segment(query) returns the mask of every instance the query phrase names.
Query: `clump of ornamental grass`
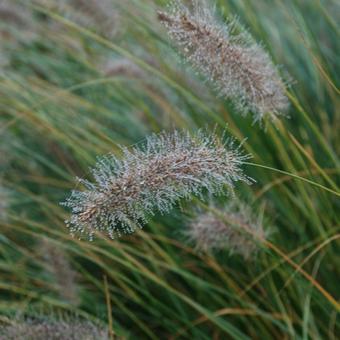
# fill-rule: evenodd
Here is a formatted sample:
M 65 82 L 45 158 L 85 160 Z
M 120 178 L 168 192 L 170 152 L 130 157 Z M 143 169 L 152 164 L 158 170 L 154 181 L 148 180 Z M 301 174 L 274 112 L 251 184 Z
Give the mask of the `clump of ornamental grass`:
M 168 213 L 172 207 L 182 199 L 188 199 L 193 195 L 203 198 L 204 193 L 219 194 L 232 189 L 235 182 L 240 181 L 250 183 L 251 179 L 244 175 L 240 165 L 250 156 L 242 154 L 239 146 L 235 146 L 233 141 L 225 138 L 219 139 L 215 133 L 210 134 L 200 130 L 193 136 L 186 132 L 160 133 L 149 136 L 144 144 L 130 148 L 121 147 L 123 156 L 119 159 L 114 155 L 109 155 L 100 159 L 92 172 L 95 182 L 79 179 L 80 183 L 84 185 L 84 190 L 74 190 L 69 198 L 62 204 L 71 209 L 72 213 L 70 219 L 66 222 L 73 234 L 86 234 L 92 237 L 96 231 L 106 231 L 111 237 L 119 236 L 123 233 L 131 233 L 147 222 L 147 218 L 157 212 Z
M 5 340 L 76 340 L 80 339 L 85 340 L 108 340 L 110 339 L 108 330 L 98 326 L 88 321 L 72 320 L 65 321 L 63 320 L 47 320 L 49 319 L 37 320 L 33 319 L 31 320 L 14 321 L 12 324 L 4 326 L 0 326 L 0 339 Z
M 235 19 L 222 24 L 216 17 L 212 4 L 208 5 L 206 1 L 192 0 L 192 6 L 185 6 L 180 0 L 175 0 L 170 3 L 168 12 L 158 11 L 158 19 L 164 24 L 170 37 L 178 47 L 189 63 L 209 79 L 215 86 L 220 96 L 231 100 L 234 105 L 241 114 L 245 114 L 252 110 L 254 114 L 254 121 L 260 121 L 267 116 L 274 120 L 278 115 L 285 113 L 288 107 L 288 100 L 285 94 L 285 86 L 279 74 L 270 57 L 263 47 L 255 42 L 249 34 Z
M 70 263 L 62 249 L 47 239 L 45 237 L 39 244 L 39 252 L 43 258 L 47 268 L 47 271 L 51 274 L 56 285 L 59 296 L 65 301 L 74 305 L 79 304 L 79 298 L 77 290 L 76 280 L 77 274 L 72 268 Z
M 241 254 L 246 260 L 256 254 L 261 243 L 265 240 L 268 233 L 264 230 L 262 216 L 256 216 L 252 211 L 251 207 L 237 200 L 231 200 L 224 208 L 219 208 L 211 205 L 207 212 L 201 212 L 191 220 L 185 232 L 188 241 L 194 245 L 197 251 L 210 253 L 216 251 L 227 250 L 231 254 Z

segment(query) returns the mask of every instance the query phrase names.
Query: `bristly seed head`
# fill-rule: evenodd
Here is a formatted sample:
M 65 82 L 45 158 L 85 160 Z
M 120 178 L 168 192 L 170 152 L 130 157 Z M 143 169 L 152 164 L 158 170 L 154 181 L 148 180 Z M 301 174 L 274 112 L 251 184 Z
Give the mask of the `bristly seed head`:
M 102 327 L 100 327 L 88 321 L 74 320 L 49 320 L 45 318 L 44 319 L 20 320 L 13 320 L 9 326 L 0 327 L 0 339 L 13 340 L 59 340 L 63 339 L 74 340 L 78 339 L 91 340 L 95 340 L 99 339 L 106 340 L 110 339 L 108 330 Z
M 274 120 L 279 115 L 285 113 L 289 104 L 285 92 L 285 85 L 281 79 L 277 70 L 270 57 L 260 45 L 256 43 L 246 31 L 234 19 L 222 25 L 216 18 L 211 7 L 203 0 L 192 0 L 192 8 L 188 8 L 178 0 L 174 0 L 170 3 L 168 12 L 158 12 L 158 18 L 166 28 L 170 37 L 180 49 L 182 53 L 191 64 L 211 81 L 216 87 L 217 92 L 223 97 L 230 99 L 241 114 L 245 114 L 249 111 L 254 112 L 254 121 L 260 121 L 267 116 Z
M 92 171 L 96 183 L 85 180 L 79 180 L 87 189 L 83 191 L 73 191 L 71 196 L 62 204 L 72 209 L 71 219 L 66 222 L 73 234 L 84 234 L 89 235 L 91 239 L 96 231 L 105 231 L 109 233 L 110 237 L 119 236 L 123 233 L 131 233 L 146 222 L 148 216 L 152 216 L 155 212 L 166 213 L 182 198 L 187 199 L 193 194 L 202 198 L 205 192 L 212 194 L 220 194 L 228 188 L 232 189 L 235 182 L 240 181 L 250 183 L 251 179 L 244 175 L 240 166 L 250 156 L 241 154 L 240 147 L 234 147 L 231 140 L 220 141 L 215 133 L 208 134 L 203 131 L 198 131 L 193 137 L 187 132 L 176 131 L 172 133 L 164 133 L 151 135 L 142 146 L 129 149 L 122 147 L 123 158 L 119 159 L 112 155 L 104 157 L 98 161 L 97 165 Z
M 196 250 L 206 252 L 210 252 L 222 250 L 227 250 L 231 253 L 241 254 L 247 260 L 258 251 L 259 245 L 266 238 L 267 234 L 263 227 L 262 219 L 254 215 L 250 207 L 243 203 L 237 200 L 233 200 L 226 206 L 222 209 L 211 206 L 209 211 L 198 214 L 190 223 L 185 233 L 189 242 L 195 245 Z

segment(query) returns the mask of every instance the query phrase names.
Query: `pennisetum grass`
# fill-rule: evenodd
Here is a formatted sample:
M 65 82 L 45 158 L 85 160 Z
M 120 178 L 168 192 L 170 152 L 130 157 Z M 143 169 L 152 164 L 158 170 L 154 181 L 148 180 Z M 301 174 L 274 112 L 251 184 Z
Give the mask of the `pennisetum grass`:
M 13 321 L 11 325 L 5 326 L 0 326 L 0 338 L 8 340 L 60 340 L 64 339 L 71 340 L 81 339 L 88 340 L 108 340 L 110 339 L 108 330 L 106 330 L 88 321 L 72 320 L 55 320 L 43 319 L 39 319 L 17 320 Z
M 259 244 L 265 240 L 268 234 L 263 225 L 262 217 L 256 217 L 249 206 L 237 200 L 232 200 L 222 208 L 216 207 L 213 205 L 209 207 L 207 211 L 197 213 L 191 220 L 184 233 L 190 243 L 192 243 L 198 251 L 211 252 L 223 250 L 229 251 L 230 254 L 238 254 L 247 259 L 254 256 L 258 250 Z
M 155 0 L 60 0 L 2 1 L 11 10 L 0 12 L 0 63 L 5 60 L 0 72 L 0 131 L 9 134 L 9 138 L 0 136 L 0 182 L 10 191 L 0 203 L 8 217 L 0 221 L 0 321 L 13 320 L 17 314 L 30 315 L 30 310 L 72 311 L 91 320 L 99 318 L 130 339 L 187 338 L 336 339 L 340 329 L 337 295 L 339 220 L 337 177 L 338 97 L 338 33 L 335 10 L 325 1 L 251 1 L 233 0 L 215 2 L 223 14 L 236 13 L 261 43 L 257 44 L 235 19 L 223 23 L 210 1 L 175 1 L 155 15 L 163 1 Z M 70 210 L 69 227 L 76 234 L 92 235 L 102 231 L 113 236 L 132 231 L 148 222 L 148 229 L 137 237 L 115 240 L 101 237 L 91 244 L 71 237 L 60 218 L 64 211 L 57 203 L 73 185 L 69 180 L 93 162 L 94 156 L 115 153 L 99 159 L 90 181 L 83 180 L 65 203 Z M 248 208 L 220 196 L 216 205 L 207 205 L 200 200 L 229 190 L 237 181 L 250 181 L 241 171 L 244 166 L 257 185 L 240 185 L 240 194 L 256 204 L 263 198 L 269 203 L 263 210 L 278 230 L 269 240 L 258 216 Z M 54 252 L 38 246 L 45 235 L 63 240 L 68 251 L 60 254 L 68 262 L 67 253 L 77 262 L 77 286 L 81 294 L 81 304 L 71 304 L 72 298 L 62 294 L 60 275 L 74 277 L 65 270 L 53 269 L 63 263 Z M 250 164 L 239 150 L 208 132 L 190 135 L 185 132 L 163 133 L 149 137 L 144 143 L 134 144 L 150 132 L 172 128 L 193 131 L 202 126 L 225 125 L 226 121 L 239 140 L 248 139 L 247 152 L 254 155 L 255 162 Z M 37 329 L 59 331 L 58 320 L 21 320 L 0 328 L 1 339 L 20 330 L 27 336 Z M 220 256 L 196 256 L 192 248 L 207 252 L 228 251 L 252 260 L 259 248 L 264 250 L 254 266 L 231 258 L 227 267 Z M 287 95 L 292 104 L 289 109 L 292 120 L 279 120 L 264 131 L 238 115 L 251 111 L 256 122 L 280 118 L 288 109 Z M 283 65 L 298 83 L 288 91 L 264 46 L 270 47 L 270 54 Z M 170 209 L 187 198 L 186 207 L 195 211 L 194 203 L 202 207 L 187 227 L 180 211 L 170 214 Z M 69 334 L 67 324 L 82 323 L 76 339 L 92 334 L 83 322 L 62 321 L 63 337 Z M 181 54 L 206 81 L 203 87 L 196 86 L 199 80 L 190 67 L 178 67 Z M 183 233 L 184 227 L 189 243 L 181 242 L 172 236 Z M 205 98 L 206 87 L 219 94 L 218 98 Z M 168 47 L 166 31 L 177 48 Z M 161 218 L 150 218 L 157 213 L 167 213 Z M 117 144 L 134 146 L 119 149 Z M 235 105 L 225 105 L 225 98 Z
M 105 230 L 113 237 L 122 233 L 130 233 L 147 221 L 147 215 L 153 215 L 156 211 L 167 213 L 182 198 L 188 198 L 192 195 L 202 196 L 205 190 L 211 194 L 218 194 L 224 191 L 226 187 L 232 189 L 235 183 L 239 180 L 250 184 L 251 179 L 242 173 L 241 165 L 249 156 L 243 155 L 238 147 L 234 147 L 230 140 L 220 141 L 216 134 L 208 134 L 201 130 L 192 136 L 187 132 L 162 133 L 148 137 L 144 145 L 130 149 L 122 147 L 123 158 L 119 159 L 113 155 L 102 158 L 92 172 L 95 179 L 95 184 L 85 180 L 79 180 L 88 190 L 80 191 L 73 191 L 71 197 L 62 204 L 72 209 L 72 214 L 67 223 L 73 233 L 82 233 L 89 234 L 91 238 L 95 231 Z
M 256 43 L 246 31 L 234 19 L 224 24 L 217 19 L 210 5 L 204 0 L 193 0 L 190 7 L 184 5 L 182 1 L 176 0 L 170 3 L 168 12 L 158 11 L 158 18 L 164 25 L 173 41 L 180 49 L 182 53 L 191 64 L 213 82 L 220 96 L 230 99 L 239 111 L 244 115 L 251 110 L 254 114 L 254 121 L 260 121 L 267 116 L 274 119 L 279 115 L 286 112 L 288 105 L 288 100 L 285 94 L 285 86 L 279 75 L 278 71 L 263 47 Z

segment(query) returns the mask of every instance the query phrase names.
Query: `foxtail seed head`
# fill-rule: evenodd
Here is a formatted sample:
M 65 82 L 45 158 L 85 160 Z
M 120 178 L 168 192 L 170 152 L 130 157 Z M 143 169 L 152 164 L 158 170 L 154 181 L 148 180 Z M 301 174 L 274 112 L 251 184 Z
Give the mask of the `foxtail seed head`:
M 108 330 L 103 329 L 89 322 L 74 320 L 70 321 L 56 320 L 25 320 L 15 322 L 11 325 L 3 327 L 0 327 L 0 339 L 13 340 L 60 340 L 64 339 L 73 340 L 81 339 L 86 340 L 97 340 L 99 339 L 106 340 L 110 339 Z
M 223 97 L 230 99 L 241 114 L 245 114 L 249 111 L 254 112 L 254 121 L 261 121 L 266 115 L 273 119 L 287 110 L 288 106 L 288 100 L 285 94 L 285 86 L 278 73 L 270 57 L 260 45 L 255 42 L 245 30 L 238 24 L 236 20 L 232 20 L 228 23 L 223 24 L 218 21 L 211 8 L 204 0 L 192 0 L 192 7 L 187 7 L 180 0 L 175 0 L 170 3 L 168 12 L 158 12 L 158 18 L 166 28 L 170 37 L 180 49 L 185 58 L 214 84 L 218 93 Z
M 106 156 L 99 160 L 96 167 L 92 171 L 95 180 L 94 184 L 84 179 L 79 181 L 87 188 L 83 191 L 73 191 L 71 196 L 62 204 L 72 209 L 71 219 L 66 221 L 72 233 L 88 234 L 91 238 L 96 231 L 107 231 L 111 237 L 125 233 L 130 233 L 145 223 L 148 217 L 156 212 L 167 213 L 181 199 L 187 199 L 192 195 L 202 197 L 203 193 L 218 194 L 224 192 L 227 188 L 232 189 L 235 182 L 240 181 L 250 183 L 250 179 L 242 173 L 241 166 L 244 160 L 250 157 L 241 153 L 239 147 L 234 147 L 230 140 L 222 142 L 215 134 L 207 134 L 201 130 L 192 137 L 188 132 L 176 132 L 155 134 L 147 138 L 145 143 L 139 147 L 128 148 L 122 147 L 123 157 L 119 159 L 113 155 Z
M 190 223 L 185 233 L 190 243 L 193 243 L 198 251 L 209 252 L 223 250 L 227 250 L 231 253 L 241 254 L 246 260 L 257 251 L 260 243 L 265 239 L 266 235 L 261 218 L 256 217 L 252 212 L 250 207 L 236 200 L 234 200 L 222 209 L 218 209 L 213 207 L 208 211 L 197 215 Z

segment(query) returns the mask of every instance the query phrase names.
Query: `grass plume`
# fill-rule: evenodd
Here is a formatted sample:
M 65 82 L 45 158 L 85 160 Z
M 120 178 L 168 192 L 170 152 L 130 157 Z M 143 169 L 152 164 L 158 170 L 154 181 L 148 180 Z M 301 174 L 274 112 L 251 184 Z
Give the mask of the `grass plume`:
M 242 255 L 247 260 L 258 251 L 258 243 L 265 239 L 266 233 L 263 227 L 262 219 L 258 217 L 252 212 L 251 207 L 237 200 L 233 200 L 226 205 L 223 209 L 218 209 L 212 206 L 210 211 L 198 214 L 190 223 L 185 233 L 191 243 L 193 243 L 198 251 L 210 252 L 222 250 L 226 250 L 233 254 L 233 253 Z
M 33 320 L 16 321 L 11 325 L 0 327 L 0 339 L 13 340 L 65 340 L 63 339 L 72 340 L 80 339 L 85 340 L 109 340 L 109 336 L 108 331 L 88 321 L 70 320 L 66 321 L 62 320 Z
M 204 1 L 194 0 L 190 9 L 179 0 L 171 1 L 168 12 L 158 11 L 158 18 L 165 26 L 169 35 L 189 62 L 212 82 L 221 96 L 232 100 L 235 107 L 244 115 L 249 111 L 254 112 L 254 121 L 260 121 L 266 116 L 270 116 L 273 120 L 278 115 L 286 111 L 288 106 L 288 101 L 285 95 L 285 87 L 270 57 L 260 45 L 256 43 L 244 29 L 235 20 L 222 24 L 215 16 L 211 7 Z
M 210 135 L 200 131 L 193 137 L 187 132 L 172 132 L 149 136 L 142 147 L 135 147 L 130 150 L 123 147 L 123 158 L 119 159 L 113 155 L 102 158 L 92 172 L 95 179 L 95 184 L 85 180 L 79 180 L 88 189 L 84 191 L 74 191 L 69 199 L 62 204 L 72 209 L 71 219 L 67 222 L 72 232 L 86 233 L 92 236 L 96 230 L 105 230 L 113 237 L 124 232 L 130 233 L 145 223 L 148 215 L 153 215 L 156 211 L 167 213 L 181 198 L 188 198 L 192 195 L 201 196 L 205 190 L 211 194 L 218 194 L 224 191 L 225 187 L 232 188 L 235 182 L 239 181 L 250 182 L 249 178 L 242 173 L 241 166 L 247 155 L 242 155 L 239 149 L 234 147 L 230 141 L 221 142 L 215 134 Z

